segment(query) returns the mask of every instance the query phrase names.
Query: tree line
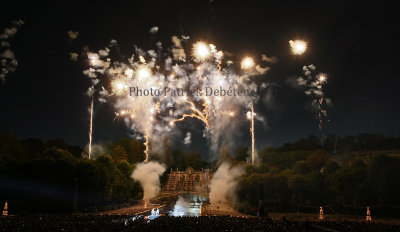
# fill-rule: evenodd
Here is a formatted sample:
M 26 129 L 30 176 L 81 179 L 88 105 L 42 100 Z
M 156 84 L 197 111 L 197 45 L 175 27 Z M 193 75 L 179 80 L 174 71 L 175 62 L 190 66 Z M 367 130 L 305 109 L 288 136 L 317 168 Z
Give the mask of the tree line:
M 282 152 L 266 149 L 259 153 L 260 162 L 258 166 L 247 165 L 245 173 L 239 178 L 238 200 L 239 204 L 237 208 L 245 213 L 254 214 L 258 211 L 259 199 L 263 200 L 264 207 L 269 211 L 310 212 L 316 213 L 321 205 L 325 208 L 325 213 L 333 214 L 337 213 L 344 214 L 365 214 L 366 207 L 370 206 L 374 211 L 374 215 L 387 216 L 400 216 L 400 188 L 398 184 L 400 180 L 400 153 L 372 152 L 355 152 L 339 155 L 333 155 L 322 149 L 311 151 L 296 151 Z
M 329 134 L 323 144 L 315 135 L 275 148 L 267 147 L 258 153 L 258 166 L 249 165 L 249 146 L 238 145 L 233 151 L 222 145 L 217 159 L 212 162 L 206 162 L 201 159 L 201 155 L 194 151 L 186 153 L 178 148 L 173 148 L 168 140 L 162 141 L 162 154 L 151 153 L 152 160 L 159 160 L 167 166 L 167 172 L 160 178 L 163 185 L 167 180 L 167 174 L 170 169 L 185 170 L 188 166 L 198 170 L 205 168 L 217 169 L 219 163 L 228 162 L 234 165 L 240 163 L 247 168 L 239 180 L 238 203 L 234 206 L 245 213 L 255 214 L 258 206 L 260 187 L 264 204 L 268 210 L 285 211 L 303 211 L 312 210 L 319 205 L 325 205 L 328 211 L 340 213 L 356 213 L 367 205 L 379 207 L 382 215 L 394 211 L 400 203 L 397 197 L 400 193 L 397 184 L 400 178 L 398 151 L 400 146 L 400 137 L 365 134 L 341 137 Z M 121 204 L 132 203 L 142 198 L 142 188 L 130 176 L 136 164 L 144 161 L 144 150 L 143 141 L 125 138 L 105 143 L 93 150 L 93 159 L 88 160 L 82 147 L 69 145 L 62 139 L 44 141 L 34 138 L 24 139 L 8 134 L 0 134 L 0 206 L 6 200 L 11 202 L 10 212 L 23 212 L 92 212 Z
M 137 163 L 144 161 L 144 149 L 143 142 L 134 139 L 122 138 L 117 141 L 104 143 L 94 149 L 93 154 L 94 159 L 88 159 L 86 152 L 81 147 L 69 145 L 63 139 L 55 139 L 46 142 L 36 138 L 22 139 L 10 134 L 0 134 L 0 207 L 7 200 L 10 206 L 10 213 L 16 212 L 20 213 L 43 212 L 93 212 L 131 203 L 143 198 L 141 186 L 130 177 Z M 199 154 L 193 151 L 186 154 L 180 149 L 172 149 L 166 142 L 165 149 L 165 155 L 151 154 L 154 160 L 162 161 L 169 168 L 184 170 L 189 166 L 199 170 L 208 164 L 201 160 Z M 167 181 L 167 171 L 161 178 L 162 182 Z

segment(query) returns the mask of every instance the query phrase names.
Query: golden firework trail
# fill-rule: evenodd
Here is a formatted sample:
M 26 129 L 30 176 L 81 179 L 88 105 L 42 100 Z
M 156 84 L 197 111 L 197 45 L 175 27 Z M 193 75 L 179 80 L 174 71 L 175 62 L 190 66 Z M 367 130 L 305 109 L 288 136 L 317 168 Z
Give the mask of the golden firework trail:
M 92 95 L 91 106 L 90 115 L 90 119 L 89 136 L 89 141 L 88 152 L 88 156 L 89 160 L 91 158 L 92 146 L 92 133 L 93 117 L 93 97 Z
M 252 146 L 251 150 L 252 149 L 251 153 L 252 161 L 252 165 L 254 165 L 255 161 L 255 143 L 254 126 L 254 115 L 255 117 L 254 108 L 252 104 L 251 109 L 251 126 L 250 130 L 252 139 Z
M 147 124 L 143 136 L 145 140 L 144 143 L 145 149 L 144 154 L 145 152 L 145 161 L 146 165 L 149 161 L 149 148 L 150 142 L 149 144 L 150 139 L 149 136 L 151 128 L 151 123 L 155 120 L 154 116 L 155 114 L 160 112 L 160 106 L 161 102 L 166 98 L 164 97 L 163 96 L 160 100 L 155 103 L 154 107 L 149 110 L 151 114 L 147 122 Z M 135 120 L 136 116 L 135 111 L 134 111 L 130 109 L 124 109 L 117 113 L 116 113 L 114 120 L 118 117 L 128 117 L 133 120 Z
M 233 111 L 221 111 L 221 114 L 224 115 L 231 117 L 235 117 L 236 115 L 237 114 Z
M 144 135 L 145 140 L 144 144 L 145 148 L 145 151 L 144 152 L 146 157 L 144 162 L 146 163 L 144 164 L 147 164 L 149 160 L 149 139 L 148 135 Z
M 319 125 L 319 129 L 322 134 L 322 140 L 326 139 L 325 138 L 325 136 L 323 132 L 323 123 L 325 116 L 326 118 L 327 113 L 323 106 L 324 102 L 324 93 L 322 90 L 323 85 L 327 80 L 327 75 L 323 73 L 320 74 L 316 76 L 320 87 L 318 88 L 321 89 L 321 95 L 319 100 L 317 100 L 318 106 L 318 111 Z
M 205 125 L 206 129 L 210 128 L 209 127 L 209 118 L 210 116 L 209 111 L 209 107 L 206 101 L 204 101 L 202 105 L 204 108 L 203 112 L 202 112 L 196 108 L 194 103 L 190 101 L 186 100 L 185 101 L 191 105 L 190 111 L 191 109 L 192 113 L 190 114 L 183 114 L 179 119 L 175 119 L 170 121 L 170 126 L 173 126 L 175 122 L 184 121 L 186 117 L 196 118 L 202 121 Z
M 190 99 L 183 98 L 173 99 L 164 95 L 168 101 L 165 108 L 160 106 L 164 99 L 156 94 L 140 99 L 132 96 L 131 86 L 139 87 L 144 90 L 152 89 L 173 88 L 170 86 L 188 86 L 190 90 L 207 86 L 224 88 L 233 85 L 246 88 L 253 88 L 239 75 L 231 75 L 233 61 L 229 60 L 225 62 L 223 52 L 217 50 L 215 45 L 199 41 L 194 44 L 192 49 L 193 63 L 186 59 L 186 54 L 179 41 L 174 43 L 175 49 L 167 59 L 177 63 L 173 69 L 165 67 L 169 76 L 164 75 L 162 70 L 158 63 L 164 57 L 153 50 L 149 50 L 146 56 L 137 51 L 138 60 L 132 55 L 128 63 L 113 61 L 108 56 L 113 43 L 110 42 L 110 46 L 95 53 L 88 52 L 90 68 L 83 72 L 97 83 L 101 80 L 97 77 L 107 76 L 111 78 L 111 90 L 103 90 L 100 94 L 103 99 L 110 97 L 116 98 L 115 106 L 118 110 L 115 114 L 114 120 L 123 116 L 125 123 L 130 125 L 133 130 L 143 136 L 145 149 L 145 163 L 149 163 L 150 143 L 156 137 L 155 131 L 169 132 L 176 122 L 184 121 L 187 117 L 196 118 L 205 124 L 204 136 L 208 136 L 213 142 L 218 140 L 219 133 L 214 133 L 214 128 L 219 125 L 218 117 L 236 117 L 238 112 L 234 109 L 228 107 L 245 102 L 235 98 L 224 100 L 221 94 L 209 97 L 199 94 Z M 246 72 L 245 77 L 262 74 L 266 71 L 260 71 L 260 66 L 255 64 L 253 57 L 246 57 L 241 61 L 241 66 Z M 255 163 L 254 132 L 254 108 L 251 112 L 253 142 L 252 151 L 252 163 Z M 302 43 L 295 48 L 306 48 Z M 169 127 L 162 126 L 165 123 L 169 123 Z M 185 72 L 188 79 L 184 77 Z M 215 142 L 216 147 L 218 142 Z
M 160 105 L 161 103 L 164 99 L 164 97 L 159 100 L 161 101 L 157 101 L 154 107 L 150 109 L 151 115 L 151 116 L 147 124 L 147 125 L 144 136 L 145 140 L 144 142 L 145 150 L 144 152 L 146 157 L 144 162 L 147 164 L 149 161 L 149 139 L 149 132 L 151 129 L 151 122 L 155 121 L 154 120 L 154 116 L 153 116 L 157 111 L 157 114 L 160 110 Z

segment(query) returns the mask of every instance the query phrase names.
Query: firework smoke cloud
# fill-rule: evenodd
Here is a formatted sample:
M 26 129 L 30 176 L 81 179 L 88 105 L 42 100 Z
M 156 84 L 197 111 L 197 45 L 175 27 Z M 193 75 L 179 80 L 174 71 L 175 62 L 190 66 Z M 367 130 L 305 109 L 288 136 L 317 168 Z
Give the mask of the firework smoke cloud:
M 211 204 L 220 204 L 227 203 L 233 200 L 234 194 L 236 193 L 236 189 L 238 182 L 237 178 L 244 173 L 243 168 L 239 166 L 235 166 L 231 167 L 228 163 L 222 163 L 218 169 L 213 176 L 210 185 L 210 193 L 209 195 Z
M 184 139 L 184 143 L 185 145 L 189 145 L 191 142 L 191 133 L 189 132 L 187 132 L 185 138 Z
M 67 33 L 67 34 L 71 42 L 75 41 L 78 37 L 80 33 L 78 31 L 74 31 L 70 30 Z M 76 52 L 71 52 L 69 53 L 70 57 L 70 60 L 73 61 L 77 61 L 79 57 L 78 53 Z
M 92 80 L 94 88 L 98 85 L 106 86 L 107 82 L 112 84 L 102 90 L 100 96 L 102 102 L 109 102 L 115 106 L 117 118 L 122 118 L 138 138 L 144 138 L 146 150 L 146 162 L 149 162 L 150 143 L 156 144 L 164 136 L 172 131 L 187 118 L 194 118 L 200 120 L 204 125 L 204 134 L 211 142 L 211 150 L 216 152 L 221 144 L 230 144 L 236 131 L 242 120 L 236 116 L 249 107 L 250 103 L 258 101 L 257 92 L 260 88 L 252 80 L 252 76 L 265 74 L 270 67 L 258 65 L 250 58 L 242 64 L 247 67 L 236 72 L 230 60 L 224 61 L 224 52 L 217 50 L 215 45 L 204 42 L 197 42 L 193 44 L 192 52 L 186 52 L 183 46 L 183 42 L 187 43 L 188 37 L 171 36 L 172 46 L 164 51 L 160 42 L 156 42 L 156 49 L 146 51 L 135 46 L 135 52 L 127 61 L 113 60 L 108 56 L 111 49 L 118 43 L 114 39 L 109 46 L 97 52 L 87 52 L 87 58 L 89 66 L 83 73 Z M 192 54 L 191 59 L 186 54 Z
M 145 205 L 149 205 L 150 199 L 154 198 L 159 192 L 160 190 L 160 184 L 159 177 L 164 173 L 166 169 L 165 166 L 159 163 L 151 161 L 152 162 L 146 163 L 139 163 L 136 167 L 132 174 L 132 178 L 139 182 L 141 185 L 143 189 L 143 200 L 145 201 Z
M 158 32 L 159 28 L 156 26 L 155 26 L 151 28 L 149 32 L 152 34 L 156 34 Z
M 200 41 L 193 44 L 192 52 L 186 52 L 183 45 L 188 42 L 189 36 L 171 36 L 171 48 L 164 49 L 161 42 L 157 42 L 154 50 L 147 51 L 135 46 L 135 52 L 126 60 L 114 60 L 109 56 L 111 49 L 118 47 L 117 41 L 112 40 L 109 46 L 95 52 L 87 52 L 87 60 L 88 68 L 82 72 L 93 82 L 88 91 L 88 96 L 98 96 L 100 102 L 106 102 L 113 105 L 116 111 L 116 119 L 122 119 L 133 133 L 133 136 L 144 141 L 145 151 L 145 158 L 144 163 L 139 164 L 131 176 L 142 185 L 144 192 L 144 199 L 147 204 L 159 191 L 159 176 L 165 171 L 165 167 L 158 163 L 152 162 L 150 155 L 152 151 L 159 153 L 163 152 L 157 144 L 161 144 L 164 138 L 180 127 L 187 118 L 198 119 L 204 126 L 204 135 L 210 142 L 211 151 L 216 154 L 221 144 L 232 145 L 235 135 L 245 116 L 244 112 L 260 99 L 257 92 L 261 88 L 252 80 L 252 76 L 265 74 L 270 67 L 258 65 L 251 57 L 245 58 L 241 65 L 242 69 L 235 69 L 234 63 L 230 60 L 224 60 L 224 52 L 217 50 L 215 45 Z M 227 166 L 222 166 L 217 177 L 222 178 L 227 171 L 234 176 L 239 172 L 236 168 L 225 170 Z M 235 185 L 233 180 L 229 179 L 215 179 L 220 182 L 228 181 L 227 186 Z M 187 144 L 191 143 L 191 134 L 187 133 L 183 143 Z M 227 193 L 219 193 L 213 191 L 214 196 L 225 195 Z M 155 29 L 151 28 L 150 33 L 155 33 Z
M 18 61 L 15 56 L 13 51 L 11 49 L 10 39 L 18 32 L 18 30 L 24 23 L 25 22 L 20 19 L 12 22 L 12 27 L 6 28 L 4 30 L 0 35 L 0 65 L 1 63 L 0 78 L 3 82 L 4 81 L 7 74 L 15 71 L 18 64 Z
M 317 113 L 317 115 L 319 122 L 318 126 L 321 133 L 323 129 L 323 124 L 326 120 L 328 115 L 327 113 L 327 109 L 331 104 L 331 100 L 328 98 L 326 98 L 323 89 L 324 84 L 327 82 L 328 75 L 324 73 L 316 73 L 316 66 L 312 64 L 307 66 L 303 66 L 303 75 L 296 79 L 297 85 L 305 88 L 304 93 L 312 99 L 311 105 L 313 110 Z
M 189 208 L 190 208 L 190 203 L 187 201 L 181 196 L 179 196 L 177 201 L 174 206 L 174 210 L 169 213 L 170 216 L 178 217 L 187 216 Z
M 67 32 L 68 37 L 69 35 L 70 40 L 74 40 L 78 38 L 79 34 L 79 32 L 70 30 Z

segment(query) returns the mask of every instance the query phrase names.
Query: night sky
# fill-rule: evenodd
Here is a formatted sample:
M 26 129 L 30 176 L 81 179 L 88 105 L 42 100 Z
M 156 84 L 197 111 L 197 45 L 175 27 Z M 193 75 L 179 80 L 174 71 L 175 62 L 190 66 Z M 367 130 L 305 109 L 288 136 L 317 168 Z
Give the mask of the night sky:
M 190 43 L 201 39 L 214 44 L 220 49 L 231 52 L 239 58 L 249 54 L 255 57 L 265 54 L 278 57 L 278 61 L 263 78 L 272 85 L 268 89 L 269 101 L 260 101 L 255 110 L 266 118 L 267 126 L 256 123 L 256 142 L 259 149 L 267 145 L 278 146 L 312 134 L 320 135 L 315 114 L 309 110 L 310 100 L 302 90 L 289 85 L 288 80 L 301 74 L 303 65 L 314 64 L 319 72 L 327 73 L 329 77 L 324 94 L 332 100 L 334 106 L 328 110 L 329 123 L 325 124 L 325 134 L 333 133 L 341 135 L 365 133 L 400 134 L 399 117 L 400 81 L 396 69 L 399 63 L 399 23 L 397 8 L 389 3 L 378 2 L 357 4 L 346 1 L 297 1 L 293 3 L 278 1 L 163 1 L 132 1 L 89 4 L 82 1 L 78 3 L 52 1 L 48 3 L 21 3 L 14 1 L 13 5 L 2 4 L 0 29 L 9 27 L 12 20 L 21 19 L 26 22 L 11 41 L 12 50 L 19 61 L 18 69 L 6 77 L 6 81 L 0 85 L 0 131 L 14 134 L 22 138 L 35 137 L 46 140 L 60 137 L 72 144 L 84 146 L 88 142 L 89 100 L 85 93 L 91 82 L 81 73 L 85 68 L 85 63 L 70 61 L 69 52 L 80 52 L 85 45 L 94 52 L 108 45 L 111 38 L 117 40 L 123 53 L 128 56 L 133 52 L 133 44 L 149 50 L 157 40 L 169 45 L 171 36 L 183 33 L 191 37 Z M 114 112 L 110 105 L 95 103 L 94 142 L 103 142 L 129 136 L 129 132 L 122 121 L 113 122 Z M 206 152 L 206 140 L 202 138 L 202 123 L 188 120 L 186 129 L 193 133 L 192 144 L 185 148 Z M 301 39 L 308 41 L 309 50 L 302 56 L 292 56 L 288 40 Z M 237 143 L 248 145 L 250 141 L 248 127 L 243 127 L 243 133 Z M 77 40 L 71 42 L 67 34 L 69 30 L 78 31 L 80 35 Z M 149 29 L 154 26 L 161 28 L 156 35 L 149 34 Z M 178 146 L 185 146 L 178 143 L 184 138 L 177 138 Z

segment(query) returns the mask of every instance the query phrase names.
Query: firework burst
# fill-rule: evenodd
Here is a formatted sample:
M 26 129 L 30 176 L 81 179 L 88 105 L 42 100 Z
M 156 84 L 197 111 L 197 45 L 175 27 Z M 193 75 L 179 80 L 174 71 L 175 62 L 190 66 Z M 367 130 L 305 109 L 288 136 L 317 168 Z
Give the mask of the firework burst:
M 301 55 L 305 53 L 307 49 L 307 42 L 300 40 L 290 40 L 289 43 L 291 48 L 292 54 L 297 55 Z
M 328 106 L 331 105 L 331 100 L 325 97 L 324 89 L 323 88 L 326 83 L 328 79 L 328 75 L 324 73 L 320 73 L 316 74 L 316 68 L 313 64 L 303 67 L 303 76 L 300 76 L 297 80 L 298 85 L 306 87 L 305 94 L 312 98 L 312 104 L 313 110 L 315 110 L 317 114 L 318 122 L 318 127 L 322 135 L 321 140 L 324 140 L 325 136 L 323 132 L 323 128 L 324 124 L 328 117 L 327 110 Z

